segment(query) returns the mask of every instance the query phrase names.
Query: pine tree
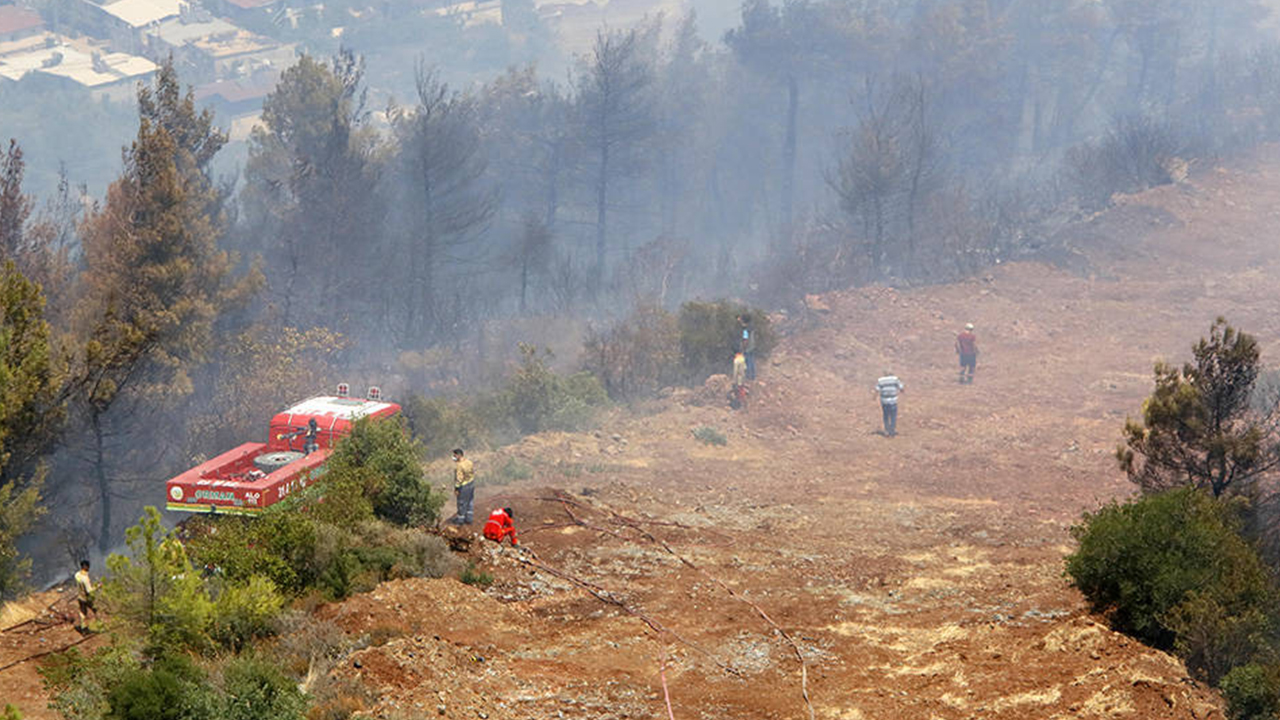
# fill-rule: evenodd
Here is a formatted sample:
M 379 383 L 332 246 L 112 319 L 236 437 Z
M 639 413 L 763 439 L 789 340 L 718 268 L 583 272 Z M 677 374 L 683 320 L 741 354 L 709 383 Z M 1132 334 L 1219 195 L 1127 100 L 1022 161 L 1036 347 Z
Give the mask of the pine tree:
M 253 289 L 254 277 L 232 278 L 232 258 L 218 246 L 225 230 L 219 195 L 211 179 L 208 164 L 227 137 L 214 127 L 209 112 L 196 113 L 191 90 L 182 96 L 171 61 L 162 67 L 153 86 L 139 90 L 140 123 L 137 138 L 127 152 L 124 174 L 109 188 L 105 204 L 90 214 L 83 227 L 83 248 L 86 266 L 79 322 L 85 341 L 76 381 L 78 403 L 91 446 L 88 450 L 98 496 L 100 515 L 98 543 L 104 551 L 111 542 L 113 498 L 128 494 L 113 472 L 121 442 L 149 429 L 132 409 L 160 406 L 191 393 L 190 371 L 206 360 L 213 338 L 214 323 L 220 312 L 245 298 Z
M 44 300 L 38 286 L 26 279 L 11 261 L 6 261 L 0 272 L 0 600 L 11 597 L 22 588 L 30 563 L 17 554 L 15 541 L 29 529 L 44 511 L 40 504 L 40 494 L 44 473 L 38 463 L 57 436 L 63 416 L 60 389 L 62 378 L 59 366 L 50 349 L 49 327 L 43 316 Z
M 1193 348 L 1194 361 L 1180 368 L 1160 362 L 1155 369 L 1155 392 L 1144 402 L 1142 421 L 1128 420 L 1124 429 L 1126 444 L 1117 449 L 1117 459 L 1132 481 L 1149 493 L 1186 485 L 1209 491 L 1216 497 L 1231 492 L 1248 492 L 1259 477 L 1280 465 L 1280 441 L 1276 436 L 1275 402 L 1259 411 L 1254 401 L 1255 387 L 1260 366 L 1260 353 L 1255 337 L 1234 329 L 1221 317 L 1210 327 L 1210 334 Z

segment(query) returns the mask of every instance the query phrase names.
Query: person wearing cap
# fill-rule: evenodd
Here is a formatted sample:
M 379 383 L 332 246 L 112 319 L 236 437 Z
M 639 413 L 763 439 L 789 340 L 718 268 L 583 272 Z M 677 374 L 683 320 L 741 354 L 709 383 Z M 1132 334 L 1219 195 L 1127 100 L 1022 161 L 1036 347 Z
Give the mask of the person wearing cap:
M 896 436 L 896 423 L 898 407 L 898 397 L 904 388 L 902 381 L 889 370 L 885 370 L 884 375 L 877 380 L 876 387 L 882 409 L 884 434 L 890 437 Z
M 957 335 L 955 346 L 959 359 L 960 366 L 959 383 L 972 383 L 978 351 L 976 343 L 976 336 L 973 331 L 974 327 L 973 323 L 967 323 L 964 330 Z

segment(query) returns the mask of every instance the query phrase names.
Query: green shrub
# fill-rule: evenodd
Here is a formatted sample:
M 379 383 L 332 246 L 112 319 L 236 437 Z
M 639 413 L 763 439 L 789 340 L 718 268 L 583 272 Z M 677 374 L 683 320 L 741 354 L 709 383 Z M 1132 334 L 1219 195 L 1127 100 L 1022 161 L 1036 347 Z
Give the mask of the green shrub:
M 411 395 L 403 405 L 406 420 L 413 435 L 422 444 L 429 458 L 447 454 L 452 448 L 459 447 L 474 449 L 488 448 L 491 443 L 490 432 L 483 419 L 470 407 L 460 402 L 441 398 L 425 398 L 420 395 Z
M 767 314 L 760 310 L 726 300 L 712 302 L 687 302 L 681 308 L 678 321 L 680 360 L 686 383 L 699 384 L 712 374 L 724 374 L 729 372 L 733 356 L 740 346 L 741 326 L 737 319 L 739 315 L 749 314 L 755 336 L 757 361 L 767 358 L 776 345 L 777 339 Z
M 657 306 L 640 306 L 628 317 L 606 331 L 589 333 L 584 344 L 583 368 L 598 378 L 610 397 L 619 400 L 629 400 L 651 395 L 663 387 L 680 382 L 680 333 L 675 316 Z
M 727 445 L 727 437 L 716 428 L 709 426 L 701 426 L 691 431 L 694 438 L 705 444 L 710 445 L 723 446 Z
M 478 569 L 475 562 L 469 562 L 460 574 L 459 579 L 462 583 L 482 588 L 488 587 L 493 583 L 494 579 L 491 574 L 482 570 Z
M 219 594 L 214 603 L 211 637 L 223 646 L 238 652 L 252 640 L 273 634 L 275 621 L 284 606 L 284 599 L 272 581 L 260 576 L 253 576 L 247 583 L 235 584 L 228 583 Z
M 266 577 L 279 589 L 288 594 L 299 594 L 315 582 L 316 522 L 298 509 L 296 503 L 287 501 L 268 508 L 255 518 L 224 517 L 212 518 L 194 518 L 188 522 L 186 545 L 196 564 L 218 572 L 231 582 L 247 582 L 254 577 Z
M 39 670 L 45 690 L 51 699 L 50 707 L 69 720 L 102 720 L 107 709 L 105 699 L 111 689 L 119 686 L 140 667 L 138 654 L 124 642 L 117 642 L 90 654 L 83 654 L 76 648 L 50 656 L 41 663 Z
M 1239 607 L 1227 607 L 1210 592 L 1192 591 L 1187 598 L 1173 608 L 1164 619 L 1164 623 L 1175 635 L 1174 649 L 1179 656 L 1183 657 L 1189 670 L 1195 675 L 1215 685 L 1231 670 L 1235 667 L 1267 657 L 1272 650 L 1275 620 L 1269 608 L 1249 604 Z
M 0 720 L 22 720 L 22 714 L 16 707 L 10 704 L 6 704 L 0 714 Z
M 108 712 L 104 716 L 106 720 L 211 720 L 220 717 L 217 700 L 207 683 L 205 675 L 184 655 L 162 657 L 149 668 L 138 668 L 128 673 L 119 684 L 111 688 L 107 695 Z
M 125 531 L 130 555 L 111 554 L 107 561 L 109 573 L 102 587 L 102 599 L 115 620 L 129 627 L 141 629 L 149 638 L 151 654 L 158 654 L 159 650 L 180 648 L 203 649 L 207 642 L 207 631 L 212 611 L 212 602 L 202 579 L 189 560 L 185 546 L 174 533 L 163 529 L 158 510 L 148 506 L 138 524 Z
M 424 476 L 421 447 L 410 439 L 403 420 L 385 420 L 374 422 L 365 419 L 356 422 L 350 435 L 339 442 L 329 461 L 328 482 L 346 483 L 350 487 L 363 486 L 377 516 L 399 524 L 433 524 L 445 497 L 434 492 Z
M 508 426 L 513 438 L 548 430 L 574 431 L 587 428 L 598 410 L 608 402 L 608 396 L 598 379 L 585 371 L 566 377 L 558 376 L 549 366 L 550 353 L 545 351 L 540 355 L 535 347 L 521 343 L 522 363 L 497 394 L 478 403 L 477 412 L 495 430 Z
M 252 657 L 238 657 L 229 661 L 223 670 L 223 691 L 226 699 L 218 720 L 300 720 L 305 716 L 306 702 L 305 696 L 299 691 L 297 684 L 283 673 L 277 664 Z
M 533 468 L 515 457 L 508 457 L 505 462 L 492 472 L 486 475 L 483 480 L 485 484 L 504 485 L 516 481 L 530 479 L 533 475 Z
M 1280 670 L 1275 666 L 1267 666 L 1252 663 L 1236 667 L 1223 677 L 1220 684 L 1220 689 L 1228 704 L 1228 717 L 1232 720 L 1274 720 L 1280 712 Z
M 1237 533 L 1239 522 L 1233 508 L 1193 489 L 1179 489 L 1106 506 L 1095 513 L 1086 514 L 1082 523 L 1071 530 L 1080 547 L 1067 559 L 1066 572 L 1095 608 L 1108 614 L 1115 627 L 1159 648 L 1172 649 L 1186 623 L 1197 618 L 1210 621 L 1217 611 L 1205 611 L 1205 601 L 1213 601 L 1229 615 L 1243 617 L 1256 610 L 1265 611 L 1274 598 L 1265 568 L 1255 550 Z M 1174 611 L 1187 602 L 1179 614 Z

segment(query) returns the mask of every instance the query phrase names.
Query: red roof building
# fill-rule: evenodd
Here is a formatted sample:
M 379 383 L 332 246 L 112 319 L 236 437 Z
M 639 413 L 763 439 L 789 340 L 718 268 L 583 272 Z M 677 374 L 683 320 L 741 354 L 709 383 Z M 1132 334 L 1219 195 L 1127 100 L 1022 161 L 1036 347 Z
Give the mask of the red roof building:
M 7 42 L 38 34 L 43 30 L 43 20 L 35 11 L 16 5 L 0 5 L 0 41 Z

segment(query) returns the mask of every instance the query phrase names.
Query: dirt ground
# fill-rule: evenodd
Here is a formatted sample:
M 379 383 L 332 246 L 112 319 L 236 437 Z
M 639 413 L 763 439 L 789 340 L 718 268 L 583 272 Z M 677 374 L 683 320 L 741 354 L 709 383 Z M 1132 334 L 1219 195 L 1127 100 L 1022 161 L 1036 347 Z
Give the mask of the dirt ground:
M 1028 262 L 1006 263 L 969 282 L 915 289 L 864 288 L 822 296 L 830 311 L 788 320 L 789 334 L 761 372 L 747 413 L 699 403 L 698 392 L 676 392 L 645 407 L 613 413 L 597 433 L 541 435 L 476 460 L 482 478 L 515 457 L 531 477 L 479 489 L 478 516 L 501 504 L 514 507 L 524 551 L 475 541 L 466 554 L 495 580 L 486 589 L 449 579 L 396 581 L 319 612 L 367 646 L 344 659 L 331 674 L 366 689 L 363 716 L 379 718 L 753 718 L 894 719 L 1224 718 L 1218 695 L 1188 678 L 1182 663 L 1111 632 L 1061 576 L 1079 513 L 1131 492 L 1112 458 L 1125 417 L 1138 411 L 1158 357 L 1180 362 L 1218 314 L 1260 338 L 1266 359 L 1280 359 L 1280 323 L 1269 300 L 1280 292 L 1280 248 L 1272 235 L 1280 221 L 1280 149 L 1245 167 L 1200 170 L 1185 183 L 1126 198 L 1115 209 L 1065 231 L 1076 254 L 1069 270 Z M 0 671 L 0 698 L 15 698 L 29 719 L 52 717 L 39 703 L 31 662 Z M 905 380 L 898 437 L 882 437 L 873 383 L 888 368 Z M 953 333 L 970 320 L 976 324 L 981 354 L 974 384 L 956 383 Z M 703 425 L 725 433 L 725 446 L 703 445 L 690 432 Z M 0 642 L 0 666 L 36 649 L 8 641 Z

